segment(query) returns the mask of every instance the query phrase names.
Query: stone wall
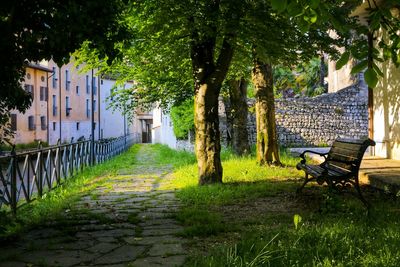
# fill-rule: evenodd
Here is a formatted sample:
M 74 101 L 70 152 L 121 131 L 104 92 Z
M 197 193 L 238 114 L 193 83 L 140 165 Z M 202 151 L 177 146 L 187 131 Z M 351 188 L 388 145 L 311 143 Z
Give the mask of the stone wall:
M 368 122 L 367 93 L 356 85 L 342 89 L 335 93 L 325 94 L 311 98 L 307 97 L 276 99 L 276 116 L 279 145 L 292 147 L 301 146 L 313 146 L 330 145 L 337 137 L 360 138 L 368 135 Z M 220 124 L 222 143 L 226 145 L 229 138 L 229 118 L 227 121 L 226 111 L 230 108 L 220 100 Z M 256 137 L 255 116 L 254 111 L 249 113 L 248 127 L 250 144 L 255 144 Z M 254 110 L 254 100 L 249 100 L 249 104 L 250 110 Z

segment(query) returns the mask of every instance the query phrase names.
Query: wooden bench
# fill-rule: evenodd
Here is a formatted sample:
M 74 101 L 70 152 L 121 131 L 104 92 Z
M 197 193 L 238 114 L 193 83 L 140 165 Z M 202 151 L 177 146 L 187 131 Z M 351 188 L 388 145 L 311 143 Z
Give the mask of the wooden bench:
M 364 154 L 368 146 L 374 146 L 375 142 L 370 139 L 353 139 L 337 138 L 328 153 L 320 153 L 309 150 L 304 151 L 300 156 L 303 159 L 296 166 L 298 170 L 304 170 L 305 174 L 305 180 L 301 187 L 296 192 L 300 192 L 309 181 L 316 180 L 318 184 L 327 183 L 330 189 L 336 188 L 337 189 L 341 189 L 350 185 L 354 186 L 358 194 L 359 199 L 368 207 L 368 203 L 362 195 L 360 188 L 358 175 L 361 162 Z M 307 153 L 311 153 L 319 155 L 325 158 L 324 162 L 318 165 L 308 164 L 306 162 L 306 157 Z

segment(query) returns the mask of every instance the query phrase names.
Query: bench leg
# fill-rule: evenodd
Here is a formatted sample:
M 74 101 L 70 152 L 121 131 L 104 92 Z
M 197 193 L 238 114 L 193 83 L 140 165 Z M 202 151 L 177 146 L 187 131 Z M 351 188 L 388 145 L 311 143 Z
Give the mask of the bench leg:
M 305 179 L 303 183 L 296 191 L 296 193 L 301 193 L 301 192 L 304 187 L 311 179 L 308 178 L 308 174 L 306 172 L 305 177 Z
M 361 189 L 359 185 L 359 181 L 357 176 L 355 179 L 355 181 L 354 186 L 358 194 L 359 198 L 368 209 L 370 206 L 369 204 L 365 199 L 362 194 Z

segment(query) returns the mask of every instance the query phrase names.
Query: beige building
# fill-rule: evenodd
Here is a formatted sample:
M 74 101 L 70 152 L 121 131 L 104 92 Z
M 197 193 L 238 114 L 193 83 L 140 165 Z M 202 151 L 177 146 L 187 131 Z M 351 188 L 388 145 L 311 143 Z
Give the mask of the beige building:
M 49 81 L 49 108 L 50 112 L 49 121 L 49 144 L 55 144 L 59 140 L 63 142 L 71 141 L 72 136 L 75 140 L 82 136 L 88 139 L 91 134 L 91 127 L 92 109 L 94 117 L 94 130 L 95 138 L 98 139 L 98 126 L 99 116 L 98 112 L 100 103 L 99 98 L 99 87 L 100 83 L 97 76 L 96 70 L 90 70 L 84 73 L 79 73 L 79 66 L 77 67 L 71 62 L 61 67 L 57 66 L 54 61 L 48 61 L 48 68 L 52 70 L 52 75 Z M 93 91 L 93 100 L 92 97 L 92 89 Z
M 48 78 L 51 74 L 51 70 L 38 64 L 29 64 L 26 70 L 25 81 L 23 85 L 26 91 L 32 94 L 33 99 L 31 107 L 23 114 L 16 111 L 11 111 L 11 127 L 15 132 L 13 143 L 30 143 L 36 141 L 47 141 L 47 131 L 48 115 L 47 111 L 48 99 L 48 88 L 47 84 Z
M 376 143 L 374 150 L 374 154 L 381 157 L 400 160 L 400 69 L 395 67 L 391 62 L 385 62 L 380 64 L 381 69 L 384 74 L 384 78 L 380 77 L 377 87 L 370 91 L 369 97 L 370 101 L 369 106 L 371 108 L 370 119 L 370 136 Z M 336 72 L 334 62 L 329 62 L 329 74 L 328 78 L 329 84 L 329 92 L 334 92 L 354 83 L 359 80 L 363 82 L 363 75 L 354 76 L 350 75 L 351 63 Z M 366 2 L 358 8 L 354 14 L 360 17 L 361 23 L 365 22 L 367 13 Z M 365 82 L 362 87 L 365 92 L 368 93 L 368 89 Z M 374 43 L 378 43 L 379 39 L 385 37 L 383 32 Z M 396 12 L 400 13 L 398 8 Z
M 126 134 L 134 134 L 137 142 L 151 142 L 151 129 L 152 117 L 151 113 L 138 111 L 136 116 L 130 123 L 121 112 L 108 109 L 111 99 L 111 92 L 115 86 L 115 81 L 107 78 L 98 78 L 96 70 L 81 71 L 81 66 L 76 67 L 73 62 L 59 67 L 52 61 L 44 61 L 39 64 L 31 64 L 27 67 L 24 85 L 25 90 L 33 94 L 33 101 L 31 106 L 24 114 L 14 111 L 11 115 L 11 122 L 15 135 L 13 142 L 17 144 L 34 142 L 39 140 L 53 145 L 59 141 L 64 142 L 70 142 L 72 138 L 76 140 L 81 137 L 88 139 L 92 133 L 91 125 L 93 116 L 94 139 L 117 137 Z M 132 87 L 134 83 L 126 83 L 127 88 Z

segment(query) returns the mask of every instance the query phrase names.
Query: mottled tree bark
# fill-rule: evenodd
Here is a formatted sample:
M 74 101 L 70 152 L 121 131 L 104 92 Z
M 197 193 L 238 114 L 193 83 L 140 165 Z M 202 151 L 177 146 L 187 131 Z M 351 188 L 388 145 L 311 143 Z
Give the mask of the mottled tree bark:
M 244 155 L 250 153 L 250 148 L 248 139 L 247 122 L 248 111 L 247 98 L 247 84 L 246 79 L 242 78 L 239 80 L 229 80 L 229 91 L 231 108 L 232 124 L 233 133 L 232 136 L 232 147 L 234 151 L 237 155 Z
M 226 144 L 228 147 L 232 147 L 233 126 L 233 118 L 231 110 L 231 103 L 229 97 L 230 96 L 224 96 L 223 99 L 225 116 L 226 118 Z
M 216 62 L 214 60 L 215 40 L 211 39 L 199 42 L 194 40 L 191 45 L 191 53 L 193 73 L 195 80 L 195 128 L 196 132 L 195 136 L 196 140 L 195 149 L 198 165 L 199 185 L 222 182 L 222 167 L 220 157 L 221 146 L 220 139 L 218 109 L 218 99 L 222 84 L 226 76 L 233 54 L 233 49 L 227 40 L 223 41 L 222 47 Z
M 256 101 L 255 105 L 256 111 L 256 127 L 257 133 L 256 150 L 257 162 L 262 165 L 268 164 L 281 165 L 279 154 L 279 150 L 277 142 L 277 138 L 275 114 L 272 68 L 271 64 L 262 62 L 259 58 L 255 57 L 252 73 L 252 79 L 255 89 L 255 93 Z

